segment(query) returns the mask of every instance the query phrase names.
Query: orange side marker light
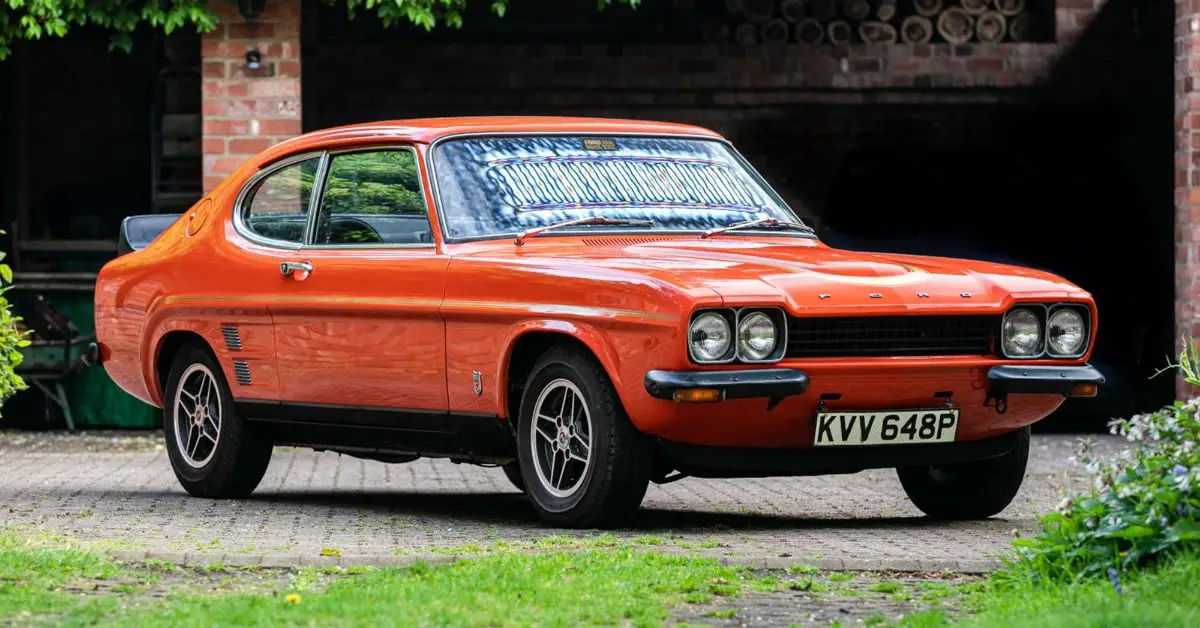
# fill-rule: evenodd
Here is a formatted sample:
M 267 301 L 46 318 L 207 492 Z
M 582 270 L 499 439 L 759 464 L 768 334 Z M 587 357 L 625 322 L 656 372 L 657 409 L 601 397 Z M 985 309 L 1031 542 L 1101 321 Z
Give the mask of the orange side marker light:
M 723 394 L 720 389 L 710 388 L 689 388 L 685 389 L 677 389 L 674 393 L 673 397 L 676 402 L 691 403 L 704 403 L 717 402 L 723 400 Z

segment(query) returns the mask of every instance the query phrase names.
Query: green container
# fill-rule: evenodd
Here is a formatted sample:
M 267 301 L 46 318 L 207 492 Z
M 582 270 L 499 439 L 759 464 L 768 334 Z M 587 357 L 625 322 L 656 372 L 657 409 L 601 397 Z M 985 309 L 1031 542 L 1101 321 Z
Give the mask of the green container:
M 72 374 L 66 386 L 66 393 L 76 427 L 81 428 L 101 428 L 140 429 L 157 428 L 161 426 L 161 410 L 145 403 L 124 392 L 112 380 L 102 366 L 81 367 Z M 94 335 L 94 306 L 92 294 L 79 292 L 57 292 L 46 294 L 48 298 L 72 321 L 83 335 Z

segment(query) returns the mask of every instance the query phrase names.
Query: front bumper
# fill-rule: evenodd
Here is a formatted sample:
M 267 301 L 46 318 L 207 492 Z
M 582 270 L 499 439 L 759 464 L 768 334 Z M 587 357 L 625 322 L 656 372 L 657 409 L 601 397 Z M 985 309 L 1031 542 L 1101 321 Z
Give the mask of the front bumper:
M 714 391 L 716 401 L 731 399 L 762 398 L 779 399 L 804 393 L 809 388 L 809 376 L 804 370 L 791 368 L 772 368 L 768 369 L 708 371 L 676 371 L 654 370 L 648 372 L 644 379 L 644 387 L 653 398 L 679 401 L 678 392 L 700 389 Z M 987 373 L 988 393 L 994 396 L 1025 393 L 1038 394 L 1059 394 L 1070 397 L 1082 397 L 1095 396 L 1098 387 L 1105 382 L 1104 376 L 1092 366 L 997 365 L 990 368 Z
M 989 391 L 996 396 L 1012 393 L 1027 393 L 1060 394 L 1071 397 L 1086 397 L 1095 396 L 1099 386 L 1105 382 L 1105 378 L 1100 372 L 1090 365 L 1075 366 L 1002 365 L 990 367 L 987 378 Z
M 683 390 L 706 389 L 719 391 L 719 400 L 753 398 L 780 398 L 801 394 L 807 390 L 809 382 L 808 375 L 801 370 L 785 368 L 726 371 L 673 371 L 653 370 L 648 372 L 644 379 L 644 387 L 650 395 L 658 399 L 677 400 L 676 393 Z

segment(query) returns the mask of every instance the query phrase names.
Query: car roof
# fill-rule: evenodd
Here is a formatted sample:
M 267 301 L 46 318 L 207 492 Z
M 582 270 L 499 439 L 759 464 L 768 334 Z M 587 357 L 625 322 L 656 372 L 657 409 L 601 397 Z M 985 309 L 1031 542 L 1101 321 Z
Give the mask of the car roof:
M 473 117 L 443 117 L 379 121 L 339 126 L 303 134 L 280 143 L 261 153 L 256 161 L 261 165 L 291 154 L 328 147 L 385 142 L 430 143 L 444 137 L 467 134 L 486 134 L 571 133 L 621 135 L 626 134 L 682 135 L 702 136 L 723 139 L 721 135 L 709 129 L 687 124 L 627 119 L 543 116 L 477 116 Z

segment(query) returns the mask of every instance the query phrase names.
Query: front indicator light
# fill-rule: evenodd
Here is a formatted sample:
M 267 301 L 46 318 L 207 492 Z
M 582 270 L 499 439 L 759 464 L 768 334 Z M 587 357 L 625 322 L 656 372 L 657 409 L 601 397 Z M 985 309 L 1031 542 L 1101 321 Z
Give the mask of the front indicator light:
M 1094 383 L 1078 383 L 1073 385 L 1069 394 L 1070 397 L 1095 397 L 1098 393 L 1098 385 Z
M 708 388 L 689 388 L 687 389 L 679 389 L 674 392 L 673 397 L 676 402 L 687 403 L 708 403 L 721 401 L 723 397 L 722 389 Z

